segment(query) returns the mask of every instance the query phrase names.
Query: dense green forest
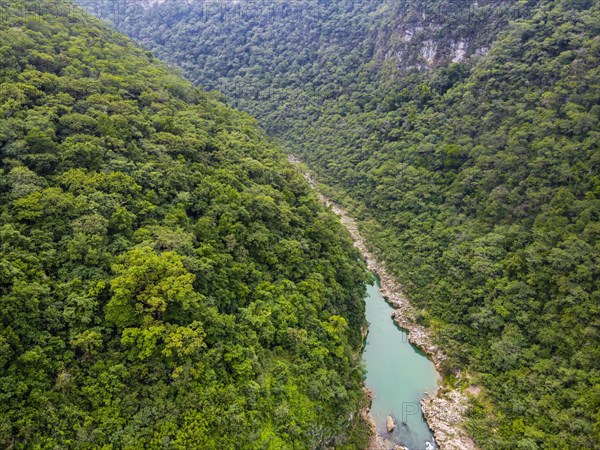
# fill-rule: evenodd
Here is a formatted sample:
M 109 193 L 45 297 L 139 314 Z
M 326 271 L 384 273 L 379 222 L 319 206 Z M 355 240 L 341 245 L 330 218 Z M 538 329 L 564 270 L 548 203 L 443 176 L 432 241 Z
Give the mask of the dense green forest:
M 115 14 L 116 0 L 106 9 L 96 11 L 166 59 L 180 65 L 192 81 L 224 92 L 229 102 L 257 116 L 269 133 L 310 164 L 335 197 L 352 208 L 371 244 L 403 284 L 413 303 L 422 310 L 420 320 L 436 329 L 438 341 L 449 355 L 447 373 L 458 367 L 469 370 L 485 391 L 471 409 L 469 427 L 478 444 L 484 449 L 579 449 L 600 447 L 600 146 L 600 18 L 597 2 L 557 0 L 507 2 L 373 1 L 336 0 L 327 2 L 282 2 L 269 9 L 268 3 L 222 3 L 218 10 L 203 2 L 170 2 Z
M 308 185 L 249 116 L 233 110 L 176 75 L 147 52 L 66 1 L 17 1 L 3 5 L 0 27 L 0 448 L 274 448 L 364 447 L 367 431 L 358 414 L 364 401 L 361 356 L 366 269 L 348 235 L 332 213 L 322 207 Z

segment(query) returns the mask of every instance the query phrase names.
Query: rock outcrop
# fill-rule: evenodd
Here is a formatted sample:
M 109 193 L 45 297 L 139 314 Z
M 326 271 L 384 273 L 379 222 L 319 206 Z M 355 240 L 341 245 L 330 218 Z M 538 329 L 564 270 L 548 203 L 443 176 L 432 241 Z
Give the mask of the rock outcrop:
M 436 441 L 441 449 L 475 449 L 476 445 L 470 437 L 461 426 L 468 406 L 466 402 L 466 398 L 464 394 L 456 390 L 447 390 L 441 387 L 435 396 L 430 396 L 421 400 L 421 405 L 423 413 L 431 429 L 433 430 Z
M 392 433 L 394 430 L 396 426 L 394 419 L 390 416 L 387 416 L 386 422 L 386 426 L 388 433 Z

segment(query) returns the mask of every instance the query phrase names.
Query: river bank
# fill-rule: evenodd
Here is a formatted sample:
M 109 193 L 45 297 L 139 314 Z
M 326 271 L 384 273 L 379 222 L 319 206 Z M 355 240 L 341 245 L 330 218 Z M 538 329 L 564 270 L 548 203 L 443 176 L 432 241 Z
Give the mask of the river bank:
M 369 270 L 377 275 L 380 280 L 380 289 L 383 296 L 394 308 L 393 318 L 397 324 L 408 332 L 408 341 L 427 354 L 440 374 L 442 371 L 442 364 L 446 358 L 443 352 L 432 341 L 432 331 L 416 323 L 416 311 L 402 292 L 402 288 L 388 271 L 384 263 L 378 260 L 368 248 L 355 220 L 342 208 L 334 203 L 317 189 L 317 183 L 314 177 L 309 172 L 301 171 L 303 175 L 315 189 L 320 201 L 338 215 L 342 224 L 347 228 L 353 239 L 355 247 L 361 252 Z M 472 394 L 477 394 L 477 389 L 460 390 L 441 385 L 434 393 L 428 393 L 428 397 L 421 400 L 421 408 L 437 444 L 441 450 L 475 450 L 478 448 L 463 427 L 468 403 L 468 391 Z M 394 448 L 386 444 L 385 436 L 377 435 L 372 439 L 370 450 L 380 450 Z M 290 155 L 289 161 L 297 165 L 302 161 Z M 459 371 L 455 375 L 459 381 L 463 376 Z

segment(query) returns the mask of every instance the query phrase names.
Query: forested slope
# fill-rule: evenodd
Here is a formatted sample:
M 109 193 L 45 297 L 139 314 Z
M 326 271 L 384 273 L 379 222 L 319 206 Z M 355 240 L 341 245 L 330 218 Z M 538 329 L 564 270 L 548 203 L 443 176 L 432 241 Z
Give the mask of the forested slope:
M 225 90 L 231 101 L 258 115 L 270 132 L 311 164 L 325 182 L 350 196 L 371 242 L 401 280 L 414 304 L 423 309 L 421 320 L 437 329 L 440 343 L 450 356 L 446 370 L 461 367 L 473 371 L 486 390 L 471 412 L 471 430 L 481 447 L 490 449 L 597 448 L 600 444 L 600 343 L 599 234 L 600 188 L 599 113 L 600 19 L 597 2 L 552 0 L 532 2 L 460 2 L 450 22 L 441 11 L 446 2 L 339 1 L 323 3 L 289 2 L 290 6 L 318 5 L 318 11 L 261 18 L 216 16 L 201 2 L 164 4 L 123 18 L 117 25 L 182 66 L 192 80 Z M 415 7 L 426 11 L 412 16 Z
M 0 447 L 7 448 L 312 448 L 332 445 L 361 447 L 365 433 L 357 417 L 363 400 L 361 355 L 365 272 L 348 235 L 330 212 L 324 211 L 307 184 L 249 116 L 229 108 L 172 73 L 146 52 L 66 2 L 21 0 L 3 6 L 0 28 Z

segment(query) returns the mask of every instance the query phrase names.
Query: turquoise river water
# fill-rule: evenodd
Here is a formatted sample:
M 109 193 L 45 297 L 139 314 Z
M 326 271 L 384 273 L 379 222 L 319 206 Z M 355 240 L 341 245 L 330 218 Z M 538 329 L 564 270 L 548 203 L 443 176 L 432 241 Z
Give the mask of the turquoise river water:
M 396 325 L 391 316 L 393 309 L 385 300 L 381 294 L 377 285 L 367 287 L 366 308 L 366 316 L 370 325 L 363 356 L 367 371 L 366 384 L 373 394 L 371 414 L 377 426 L 378 433 L 392 443 L 403 445 L 410 450 L 430 450 L 436 448 L 432 434 L 422 414 L 419 401 L 427 392 L 433 393 L 439 382 L 439 376 L 433 364 L 424 354 L 409 343 L 407 333 Z M 388 416 L 393 416 L 397 428 L 391 433 L 387 433 L 386 422 Z

